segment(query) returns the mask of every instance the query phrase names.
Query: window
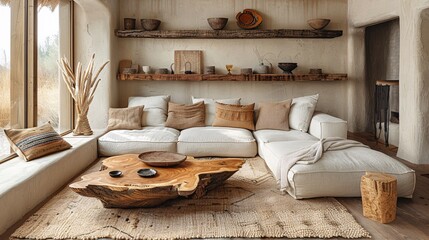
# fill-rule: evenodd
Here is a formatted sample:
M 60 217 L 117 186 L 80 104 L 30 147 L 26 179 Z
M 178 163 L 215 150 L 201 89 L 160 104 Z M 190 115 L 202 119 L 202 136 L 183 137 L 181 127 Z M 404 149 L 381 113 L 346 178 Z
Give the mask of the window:
M 11 10 L 9 6 L 0 6 L 0 32 L 2 33 L 2 37 L 0 39 L 0 105 L 0 158 L 3 158 L 9 154 L 9 150 L 10 148 L 8 142 L 3 133 L 2 128 L 10 126 L 10 113 L 11 109 L 10 96 L 10 55 L 11 23 Z
M 40 7 L 37 14 L 37 38 L 38 42 L 37 67 L 37 94 L 38 98 L 37 105 L 37 125 L 42 125 L 49 121 L 56 130 L 58 130 L 59 124 L 59 84 L 61 80 L 56 62 L 59 58 L 59 9 L 57 6 L 53 11 L 48 7 Z
M 61 78 L 57 64 L 60 55 L 72 59 L 71 53 L 72 5 L 72 0 L 39 1 L 35 0 L 17 1 L 8 1 L 0 1 L 0 29 L 1 33 L 0 48 L 0 128 L 23 128 L 41 125 L 49 121 L 58 132 L 62 133 L 72 128 L 72 100 Z M 10 148 L 2 130 L 0 136 L 0 161 L 10 154 Z

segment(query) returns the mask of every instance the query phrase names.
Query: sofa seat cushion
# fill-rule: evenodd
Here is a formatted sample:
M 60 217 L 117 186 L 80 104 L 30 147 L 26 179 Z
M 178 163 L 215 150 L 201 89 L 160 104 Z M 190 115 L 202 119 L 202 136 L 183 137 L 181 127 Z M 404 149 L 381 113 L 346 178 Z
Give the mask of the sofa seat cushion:
M 288 131 L 278 130 L 262 130 L 254 131 L 254 135 L 258 142 L 265 143 L 283 141 L 288 141 L 307 140 L 311 141 L 315 140 L 319 140 L 317 138 L 307 133 L 302 132 L 298 130 L 292 130 L 292 129 Z
M 98 144 L 99 154 L 102 156 L 110 156 L 133 153 L 136 154 L 149 151 L 163 151 L 176 152 L 176 146 L 178 138 L 180 132 L 176 129 L 164 127 L 145 127 L 140 130 L 114 130 L 107 133 L 98 139 Z
M 412 197 L 415 185 L 415 172 L 400 162 L 380 152 L 367 148 L 357 147 L 336 151 L 329 151 L 325 152 L 320 160 L 313 164 L 297 164 L 292 167 L 288 174 L 289 188 L 287 191 L 294 197 L 298 199 L 317 197 L 357 197 L 361 195 L 360 188 L 360 182 L 361 178 L 367 171 L 374 172 L 381 172 L 393 175 L 398 179 L 397 192 L 399 197 Z M 316 142 L 314 141 L 293 141 L 291 142 L 279 142 L 265 143 L 259 149 L 263 156 L 276 179 L 279 179 L 280 167 L 280 160 L 282 156 L 293 152 L 300 148 L 307 147 Z
M 248 130 L 240 128 L 220 127 L 196 127 L 183 130 L 179 137 L 177 147 L 179 153 L 197 157 L 209 156 L 224 157 L 254 157 L 257 153 L 257 149 L 256 142 L 251 132 Z

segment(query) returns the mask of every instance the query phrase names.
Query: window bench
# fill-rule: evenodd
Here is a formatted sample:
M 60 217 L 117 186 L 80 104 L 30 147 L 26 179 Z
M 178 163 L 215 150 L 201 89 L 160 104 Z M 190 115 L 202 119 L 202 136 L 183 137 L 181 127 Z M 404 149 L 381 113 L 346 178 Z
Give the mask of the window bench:
M 0 235 L 19 220 L 40 203 L 51 195 L 97 159 L 97 139 L 103 132 L 100 131 L 90 136 L 74 136 L 70 134 L 63 137 L 72 145 L 72 148 L 64 151 L 53 154 L 27 162 L 24 159 L 17 157 L 1 164 L 0 165 Z

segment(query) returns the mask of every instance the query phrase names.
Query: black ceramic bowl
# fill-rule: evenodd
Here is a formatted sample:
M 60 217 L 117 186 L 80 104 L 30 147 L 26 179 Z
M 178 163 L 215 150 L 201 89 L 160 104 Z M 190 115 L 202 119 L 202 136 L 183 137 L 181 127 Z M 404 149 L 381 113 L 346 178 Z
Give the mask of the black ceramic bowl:
M 293 70 L 297 67 L 297 63 L 278 63 L 278 67 L 283 70 L 283 73 L 286 74 L 292 74 L 292 70 Z
M 114 171 L 110 171 L 109 174 L 110 176 L 116 178 L 122 176 L 122 172 L 118 170 L 112 170 Z
M 140 177 L 148 178 L 150 177 L 154 177 L 157 173 L 158 172 L 154 169 L 150 168 L 145 168 L 143 169 L 139 169 L 137 172 Z

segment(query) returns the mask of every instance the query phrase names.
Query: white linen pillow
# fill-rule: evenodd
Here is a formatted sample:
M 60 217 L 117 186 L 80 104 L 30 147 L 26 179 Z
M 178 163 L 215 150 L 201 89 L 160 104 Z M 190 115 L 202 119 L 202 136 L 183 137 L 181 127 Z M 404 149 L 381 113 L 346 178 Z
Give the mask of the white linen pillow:
M 290 128 L 298 130 L 302 132 L 307 132 L 314 112 L 316 107 L 319 96 L 317 93 L 316 95 L 300 97 L 298 98 L 293 98 L 291 108 L 289 115 L 289 124 Z
M 210 127 L 213 123 L 215 118 L 216 110 L 216 105 L 215 103 L 217 102 L 225 104 L 230 104 L 239 105 L 240 103 L 241 98 L 223 99 L 202 98 L 196 98 L 192 95 L 192 103 L 194 104 L 200 102 L 204 102 L 205 104 L 206 115 L 205 116 L 205 125 Z
M 167 113 L 168 103 L 170 100 L 170 96 L 151 96 L 149 97 L 129 97 L 128 103 L 128 107 L 144 106 L 142 117 L 142 126 L 164 126 L 167 118 Z

